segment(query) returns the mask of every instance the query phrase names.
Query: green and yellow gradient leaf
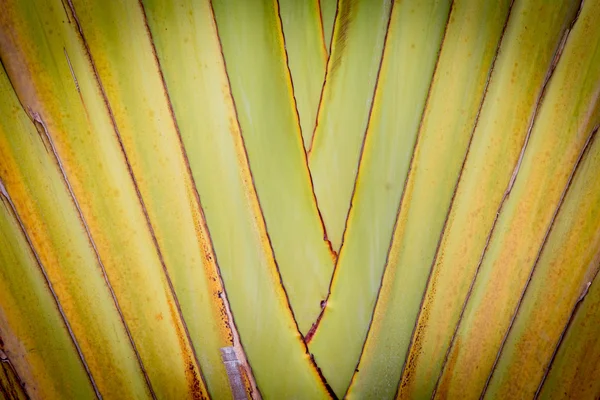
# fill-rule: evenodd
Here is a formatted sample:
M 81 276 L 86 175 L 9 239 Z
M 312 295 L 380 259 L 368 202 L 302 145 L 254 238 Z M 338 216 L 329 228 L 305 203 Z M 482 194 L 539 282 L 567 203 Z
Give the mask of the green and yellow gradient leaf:
M 360 154 L 372 104 L 376 82 L 381 62 L 384 44 L 390 17 L 392 0 L 339 0 L 338 9 L 325 82 L 314 135 L 309 155 L 309 164 L 314 184 L 314 189 L 330 242 L 335 252 L 339 250 L 359 163 Z
M 151 395 L 142 370 L 130 341 L 128 332 L 112 296 L 111 288 L 107 284 L 103 271 L 76 208 L 50 151 L 49 144 L 42 139 L 43 129 L 37 130 L 21 106 L 3 69 L 0 78 L 0 155 L 0 179 L 30 240 L 42 268 L 73 333 L 101 395 L 108 397 L 120 395 L 138 398 L 147 398 Z M 16 274 L 14 263 L 2 264 L 13 268 L 2 269 L 4 274 Z M 61 355 L 65 357 L 65 367 L 69 365 L 67 352 Z M 80 381 L 70 387 L 75 391 Z M 43 326 L 42 320 L 35 325 Z
M 293 85 L 293 92 L 299 117 L 304 146 L 307 151 L 311 143 L 325 75 L 327 60 L 327 52 L 323 40 L 318 0 L 278 0 L 279 10 L 285 41 L 285 47 Z
M 0 50 L 3 62 L 21 103 L 36 122 L 41 134 L 45 136 L 49 153 L 55 157 L 83 223 L 109 281 L 146 373 L 153 393 L 159 397 L 206 397 L 206 390 L 197 360 L 168 277 L 165 272 L 162 257 L 154 241 L 153 233 L 133 181 L 104 97 L 85 49 L 72 22 L 74 18 L 60 2 L 33 1 L 29 2 L 4 2 L 0 26 Z M 62 224 L 56 221 L 51 230 Z M 68 199 L 59 204 L 70 204 Z M 119 389 L 113 383 L 111 390 Z
M 400 199 L 420 121 L 438 56 L 450 5 L 449 1 L 406 1 L 393 6 L 390 25 L 364 148 L 346 231 L 326 307 L 319 325 L 309 347 L 326 378 L 338 396 L 343 395 L 358 361 L 378 291 Z M 417 58 L 423 61 L 419 65 L 411 61 Z
M 338 5 L 338 0 L 319 0 L 320 9 L 323 33 L 323 40 L 326 47 L 328 53 L 330 52 L 330 48 L 332 36 L 334 28 L 334 24 Z
M 594 128 L 600 121 L 600 105 L 597 100 L 600 89 L 600 51 L 589 49 L 589 39 L 599 37 L 594 32 L 592 21 L 597 18 L 600 7 L 599 2 L 586 2 L 580 16 L 566 42 L 563 53 L 549 84 L 538 113 L 514 184 L 491 233 L 490 239 L 450 349 L 436 394 L 440 397 L 451 397 L 461 392 L 461 397 L 474 398 L 480 396 L 493 365 L 519 300 L 528 280 L 540 248 L 555 217 L 557 207 L 562 201 L 565 189 L 571 179 L 574 168 L 585 144 Z M 541 22 L 538 9 L 535 18 Z
M 0 269 L 0 374 L 1 388 L 11 389 L 6 398 L 18 397 L 21 379 L 30 398 L 57 398 L 61 396 L 83 399 L 92 399 L 96 397 L 95 388 L 91 382 L 56 302 L 51 288 L 45 278 L 16 217 L 9 199 L 0 193 L 0 264 L 11 267 Z M 7 360 L 2 359 L 1 354 L 6 354 Z M 18 379 L 16 373 L 17 369 L 19 373 Z M 6 81 L 5 75 L 1 80 Z

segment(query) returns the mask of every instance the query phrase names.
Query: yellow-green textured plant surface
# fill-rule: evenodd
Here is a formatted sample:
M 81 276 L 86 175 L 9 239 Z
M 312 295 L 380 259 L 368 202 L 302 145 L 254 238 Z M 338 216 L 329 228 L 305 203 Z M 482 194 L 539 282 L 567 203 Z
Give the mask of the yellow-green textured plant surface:
M 461 399 L 600 399 L 600 0 L 0 0 L 0 399 Z

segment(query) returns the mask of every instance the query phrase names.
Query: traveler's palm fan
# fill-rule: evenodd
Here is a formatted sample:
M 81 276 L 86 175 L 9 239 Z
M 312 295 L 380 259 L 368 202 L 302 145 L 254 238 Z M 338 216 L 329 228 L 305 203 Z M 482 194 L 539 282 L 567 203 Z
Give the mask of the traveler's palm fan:
M 312 399 L 344 397 L 362 399 L 438 399 L 600 398 L 600 137 L 600 0 L 90 0 L 0 0 L 0 399 L 183 399 Z

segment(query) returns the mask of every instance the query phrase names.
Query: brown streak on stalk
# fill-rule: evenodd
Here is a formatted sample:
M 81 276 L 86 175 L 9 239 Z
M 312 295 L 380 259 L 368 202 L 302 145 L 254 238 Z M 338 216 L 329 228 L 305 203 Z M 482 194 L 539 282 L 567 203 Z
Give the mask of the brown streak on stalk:
M 580 295 L 572 309 L 572 310 L 555 346 L 553 353 L 546 367 L 537 389 L 534 395 L 534 400 L 538 399 L 549 374 L 554 364 L 557 355 L 564 342 L 564 339 L 569 329 L 573 324 L 578 311 L 581 305 L 588 293 L 590 287 L 593 283 L 598 284 L 597 280 L 599 275 L 600 266 L 599 264 L 594 274 L 581 291 Z
M 44 266 L 36 250 L 24 224 L 1 178 L 0 179 L 0 199 L 3 199 L 8 211 L 12 214 L 19 226 L 20 230 L 28 245 L 29 249 L 34 257 L 37 265 L 43 276 L 47 287 L 62 318 L 62 320 L 69 334 L 70 339 L 78 354 L 79 358 L 88 378 L 97 398 L 101 400 L 102 397 L 90 370 L 77 340 L 58 297 L 55 291 Z
M 3 387 L 0 383 L 0 393 L 7 399 L 18 399 L 19 397 L 17 392 L 21 392 L 25 397 L 27 399 L 31 399 L 26 389 L 26 386 L 5 351 L 4 347 L 4 343 L 0 335 L 0 368 L 4 371 L 4 375 L 10 380 L 8 376 L 7 367 L 11 371 L 19 386 L 15 388 L 14 385 L 9 383 L 10 387 Z M 0 200 L 10 214 L 12 211 L 9 205 L 5 203 L 5 198 L 0 194 Z M 1 181 L 0 185 L 2 185 Z
M 291 95 L 294 103 L 295 117 L 294 119 L 297 127 L 304 160 L 303 166 L 307 173 L 309 178 L 311 195 L 318 215 L 323 235 L 323 239 L 326 243 L 333 261 L 335 262 L 337 258 L 337 253 L 333 248 L 331 242 L 328 238 L 327 232 L 321 212 L 318 203 L 314 188 L 313 178 L 308 163 L 308 155 L 304 145 L 299 113 L 295 96 L 295 94 L 293 78 L 289 64 L 289 58 L 287 53 L 287 49 L 285 45 L 285 36 L 280 11 L 279 0 L 274 1 L 278 23 L 278 32 L 281 36 L 281 40 L 287 73 L 286 76 L 288 78 L 291 85 L 292 91 Z
M 281 44 L 283 48 L 283 55 L 285 60 L 286 70 L 287 71 L 286 76 L 289 80 L 292 90 L 291 96 L 293 100 L 295 121 L 296 125 L 298 129 L 300 140 L 302 143 L 302 148 L 304 148 L 302 136 L 302 130 L 297 103 L 294 86 L 294 81 L 289 64 L 289 57 L 287 51 L 285 35 L 280 10 L 279 0 L 274 0 L 274 7 L 278 23 L 278 32 L 281 38 Z
M 145 9 L 141 0 L 138 0 L 143 16 L 145 28 L 150 41 L 154 57 L 160 77 L 170 113 L 178 138 L 180 149 L 193 190 L 194 196 L 199 210 L 201 222 L 208 241 L 210 254 L 214 259 L 214 263 L 218 280 L 219 292 L 217 295 L 221 304 L 224 315 L 223 322 L 231 336 L 229 339 L 236 351 L 240 365 L 244 373 L 246 388 L 252 399 L 260 399 L 261 397 L 244 349 L 239 338 L 239 334 L 233 318 L 219 264 L 213 241 L 208 228 L 202 204 L 192 171 L 187 152 L 184 145 L 181 133 L 176 117 L 160 60 L 157 53 L 153 36 L 149 26 Z M 252 395 L 256 392 L 256 396 Z
M 203 397 L 197 381 L 202 381 L 204 387 L 208 390 L 193 343 L 190 336 L 186 322 L 183 317 L 180 304 L 166 266 L 163 255 L 158 243 L 154 229 L 152 226 L 146 206 L 141 194 L 137 181 L 135 177 L 118 128 L 114 115 L 94 61 L 75 9 L 72 0 L 67 0 L 70 7 L 78 34 L 93 72 L 97 85 L 102 97 L 127 168 L 144 216 L 150 234 L 158 257 L 163 270 L 164 276 L 176 310 L 171 310 L 175 330 L 182 346 L 181 350 L 187 366 L 185 373 L 193 398 L 199 398 Z M 186 340 L 189 345 L 192 354 L 189 354 L 185 349 Z M 198 372 L 196 375 L 193 367 L 195 362 Z M 172 305 L 167 296 L 167 301 L 171 309 Z M 181 322 L 181 326 L 175 322 L 178 320 Z M 150 382 L 148 378 L 147 383 L 151 389 Z M 152 389 L 151 390 L 153 397 L 155 395 Z
M 73 68 L 71 63 L 70 59 L 66 50 L 67 49 L 63 47 L 64 54 L 66 58 L 68 65 L 73 81 L 74 81 L 77 92 L 81 95 L 80 87 Z
M 14 398 L 18 397 L 14 394 L 14 390 L 13 389 L 10 393 L 6 391 L 13 388 L 6 388 L 0 383 L 0 398 L 5 399 L 12 399 L 11 394 Z M 7 378 L 8 380 L 8 376 L 4 368 L 4 364 L 7 362 L 4 359 L 0 358 L 0 372 L 2 372 Z M 1 353 L 0 356 L 1 358 Z
M 327 76 L 329 72 L 329 68 L 330 64 L 332 46 L 335 29 L 337 24 L 339 5 L 340 0 L 336 0 L 336 9 L 334 17 L 334 23 L 332 27 L 333 31 L 331 36 L 328 51 L 325 43 L 324 32 L 323 17 L 321 5 L 321 0 L 317 0 L 318 10 L 319 10 L 320 18 L 321 35 L 323 43 L 327 56 L 325 68 L 325 73 L 320 93 L 317 110 L 317 114 L 315 118 L 315 122 L 310 140 L 309 148 L 306 150 L 307 158 L 310 158 L 310 154 L 313 146 L 314 138 L 315 133 L 317 128 L 319 119 L 319 115 L 321 111 L 321 106 L 323 98 L 323 95 L 327 80 Z
M 548 70 L 540 93 L 538 96 L 533 114 L 530 120 L 528 131 L 512 176 L 508 186 L 502 198 L 482 252 L 474 275 L 469 288 L 450 343 L 446 352 L 445 358 L 432 395 L 432 400 L 435 396 L 439 385 L 443 376 L 446 364 L 459 330 L 460 326 L 481 267 L 489 246 L 495 232 L 495 228 L 505 203 L 509 196 L 519 171 L 520 165 L 528 144 L 535 120 L 535 116 L 544 94 L 546 87 L 561 54 L 570 28 L 565 28 L 565 32 L 558 45 Z M 572 25 L 579 16 L 579 11 L 572 22 Z M 509 12 L 509 17 L 506 22 L 505 29 L 511 14 Z M 505 30 L 502 32 L 501 42 L 504 35 Z M 584 0 L 580 0 L 580 8 Z M 500 43 L 498 50 L 500 50 L 502 43 Z
M 323 18 L 321 4 L 321 0 L 315 0 L 317 11 L 319 16 L 318 21 L 319 28 L 322 45 L 322 48 L 324 52 L 327 56 L 328 59 L 329 57 L 329 52 L 326 45 L 325 41 L 324 32 Z M 337 10 L 337 5 L 336 8 Z
M 0 384 L 0 395 L 4 395 L 6 399 L 18 399 L 22 397 L 20 395 L 27 399 L 30 399 L 30 397 L 26 390 L 24 383 L 18 374 L 14 366 L 8 358 L 4 359 L 5 360 L 0 359 L 0 369 L 3 370 L 8 382 L 9 387 L 5 387 Z M 16 383 L 10 378 L 9 374 L 12 374 Z
M 321 112 L 322 108 L 323 96 L 325 88 L 327 82 L 327 78 L 330 72 L 330 64 L 334 34 L 335 33 L 338 19 L 339 2 L 342 0 L 336 1 L 336 11 L 334 19 L 333 31 L 331 37 L 329 50 L 327 53 L 327 59 L 326 63 L 325 74 L 320 94 L 318 105 L 317 114 L 315 118 L 315 122 L 310 142 L 309 148 L 305 150 L 308 158 L 310 158 L 311 152 L 313 147 L 315 134 L 318 126 L 319 120 L 319 116 Z M 317 0 L 319 4 L 320 8 L 320 0 Z M 321 18 L 322 20 L 322 13 Z
M 279 280 L 280 286 L 286 300 L 286 306 L 290 313 L 299 337 L 302 338 L 297 322 L 290 304 L 289 297 L 283 284 L 279 267 L 275 258 L 271 240 L 267 229 L 263 211 L 256 189 L 254 178 L 250 165 L 248 155 L 239 120 L 237 109 L 231 88 L 231 84 L 228 71 L 226 66 L 227 64 L 223 51 L 222 45 L 218 31 L 218 26 L 215 15 L 212 0 L 209 0 L 211 8 L 211 13 L 217 34 L 218 42 L 219 47 L 223 61 L 225 75 L 227 79 L 229 94 L 232 102 L 238 128 L 240 133 L 239 136 L 241 145 L 244 152 L 244 159 L 252 184 L 249 188 L 251 191 L 250 195 L 255 198 L 257 203 L 260 214 L 257 219 L 266 237 L 269 247 L 269 252 L 268 256 L 273 260 L 273 264 Z M 319 376 L 321 381 L 332 398 L 336 398 L 333 391 L 327 382 L 311 355 L 310 359 L 312 365 Z M 305 350 L 306 355 L 310 354 L 307 346 L 304 340 L 300 340 Z
M 375 99 L 380 80 L 380 75 L 384 59 L 386 55 L 386 46 L 388 38 L 389 28 L 391 24 L 394 5 L 396 4 L 393 0 L 390 9 L 390 16 L 387 23 L 386 32 L 384 39 L 382 54 L 378 68 L 373 94 L 373 98 L 368 113 L 367 124 L 361 145 L 359 156 L 359 160 L 356 174 L 354 179 L 354 183 L 349 206 L 345 221 L 345 224 L 338 254 L 341 254 L 343 247 L 348 225 L 348 220 L 352 207 L 361 165 L 364 152 L 364 148 L 370 125 L 372 112 L 375 103 Z M 305 338 L 306 343 L 309 343 L 314 336 L 327 307 L 327 303 L 330 297 L 332 289 L 335 279 L 339 273 L 338 270 L 338 266 L 340 257 L 336 257 L 333 273 L 329 283 L 328 292 L 320 313 L 308 332 Z
M 61 4 L 67 18 L 67 21 L 71 24 L 72 22 L 68 12 L 67 11 L 67 6 L 65 4 L 65 0 L 61 0 Z
M 541 256 L 554 225 L 557 216 L 562 206 L 565 197 L 570 188 L 572 180 L 585 154 L 589 147 L 597 129 L 597 127 L 589 136 L 575 165 L 568 179 L 567 184 L 559 200 L 558 204 L 549 224 L 541 245 L 527 280 L 518 300 L 515 310 L 504 336 L 492 367 L 479 398 L 483 399 L 496 368 L 498 362 L 513 325 L 519 313 L 521 305 L 528 290 L 529 285 L 534 275 Z M 545 96 L 548 85 L 551 80 L 557 64 L 561 57 L 566 42 L 571 31 L 568 27 L 564 33 L 556 51 L 551 65 L 546 76 L 540 93 L 538 96 L 530 122 L 524 145 L 507 190 L 507 195 L 511 191 L 515 181 L 523 159 L 530 138 L 534 123 L 541 105 Z

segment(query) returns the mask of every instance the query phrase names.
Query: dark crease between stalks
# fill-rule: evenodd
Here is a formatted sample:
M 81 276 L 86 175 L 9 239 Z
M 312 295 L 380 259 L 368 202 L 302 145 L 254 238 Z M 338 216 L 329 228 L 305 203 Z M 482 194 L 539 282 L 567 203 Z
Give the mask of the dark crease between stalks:
M 146 206 L 141 194 L 137 181 L 135 177 L 127 154 L 111 107 L 109 101 L 93 59 L 92 54 L 83 31 L 74 6 L 71 0 L 67 0 L 74 20 L 76 29 L 81 43 L 85 49 L 85 53 L 92 69 L 96 82 L 98 88 L 100 92 L 108 114 L 123 157 L 145 219 L 149 234 L 150 233 L 155 250 L 160 262 L 168 288 L 169 293 L 172 297 L 179 320 L 184 331 L 184 335 L 190 347 L 194 361 L 198 371 L 198 377 L 206 389 L 208 390 L 193 343 L 191 339 L 187 325 L 183 317 L 180 304 L 174 289 L 172 281 L 170 277 L 152 225 L 149 216 Z M 151 391 L 153 397 L 156 397 L 150 382 L 144 368 L 144 373 Z M 179 331 L 176 320 L 175 322 L 175 331 Z M 189 390 L 194 390 L 191 386 Z
M 281 289 L 286 299 L 286 307 L 290 313 L 296 328 L 296 332 L 305 350 L 305 354 L 310 354 L 307 345 L 303 340 L 297 322 L 290 304 L 289 297 L 282 280 L 278 264 L 275 258 L 272 243 L 266 224 L 266 222 L 255 184 L 254 177 L 250 163 L 239 119 L 236 103 L 231 88 L 231 83 L 227 67 L 227 62 L 224 54 L 212 1 L 210 0 L 211 14 L 216 28 L 219 47 L 223 61 L 225 75 L 227 79 L 229 94 L 232 102 L 237 125 L 240 132 L 239 138 L 244 152 L 244 158 L 251 180 L 251 196 L 255 197 L 257 202 L 260 213 L 258 220 L 264 230 L 269 246 L 269 256 L 273 261 Z M 310 363 L 315 369 L 319 376 L 321 381 L 331 396 L 335 399 L 335 395 L 312 357 L 310 357 Z M 243 341 L 241 334 L 240 336 L 240 342 Z M 233 308 L 231 311 L 233 316 Z
M 188 156 L 176 117 L 160 60 L 157 53 L 153 36 L 149 26 L 145 9 L 141 0 L 138 0 L 142 10 L 146 31 L 151 43 L 154 58 L 158 69 L 171 116 L 178 138 L 180 149 L 186 168 L 188 176 L 192 184 L 194 195 L 204 228 L 209 245 L 210 254 L 214 259 L 216 271 L 222 293 L 219 297 L 223 307 L 229 309 L 233 319 L 226 318 L 225 322 L 234 337 L 239 336 L 228 299 L 227 293 L 222 276 L 217 254 L 214 248 L 214 244 L 207 224 L 204 211 L 200 197 L 192 171 Z M 247 367 L 251 384 L 250 390 L 258 390 L 251 367 L 247 361 L 246 351 L 240 341 L 240 348 L 244 355 L 245 360 L 244 367 Z M 231 343 L 236 344 L 234 338 Z
M 12 200 L 0 177 L 0 198 L 5 200 L 4 204 L 7 205 L 7 210 L 12 214 L 19 226 L 19 228 L 28 245 L 29 249 L 34 257 L 37 265 L 44 278 L 45 283 L 61 316 L 62 321 L 69 334 L 72 344 L 77 352 L 80 361 L 97 398 L 102 399 L 101 395 L 87 363 L 77 340 L 66 316 L 64 310 L 49 278 L 45 268 L 32 242 Z M 27 392 L 24 387 L 25 394 Z

